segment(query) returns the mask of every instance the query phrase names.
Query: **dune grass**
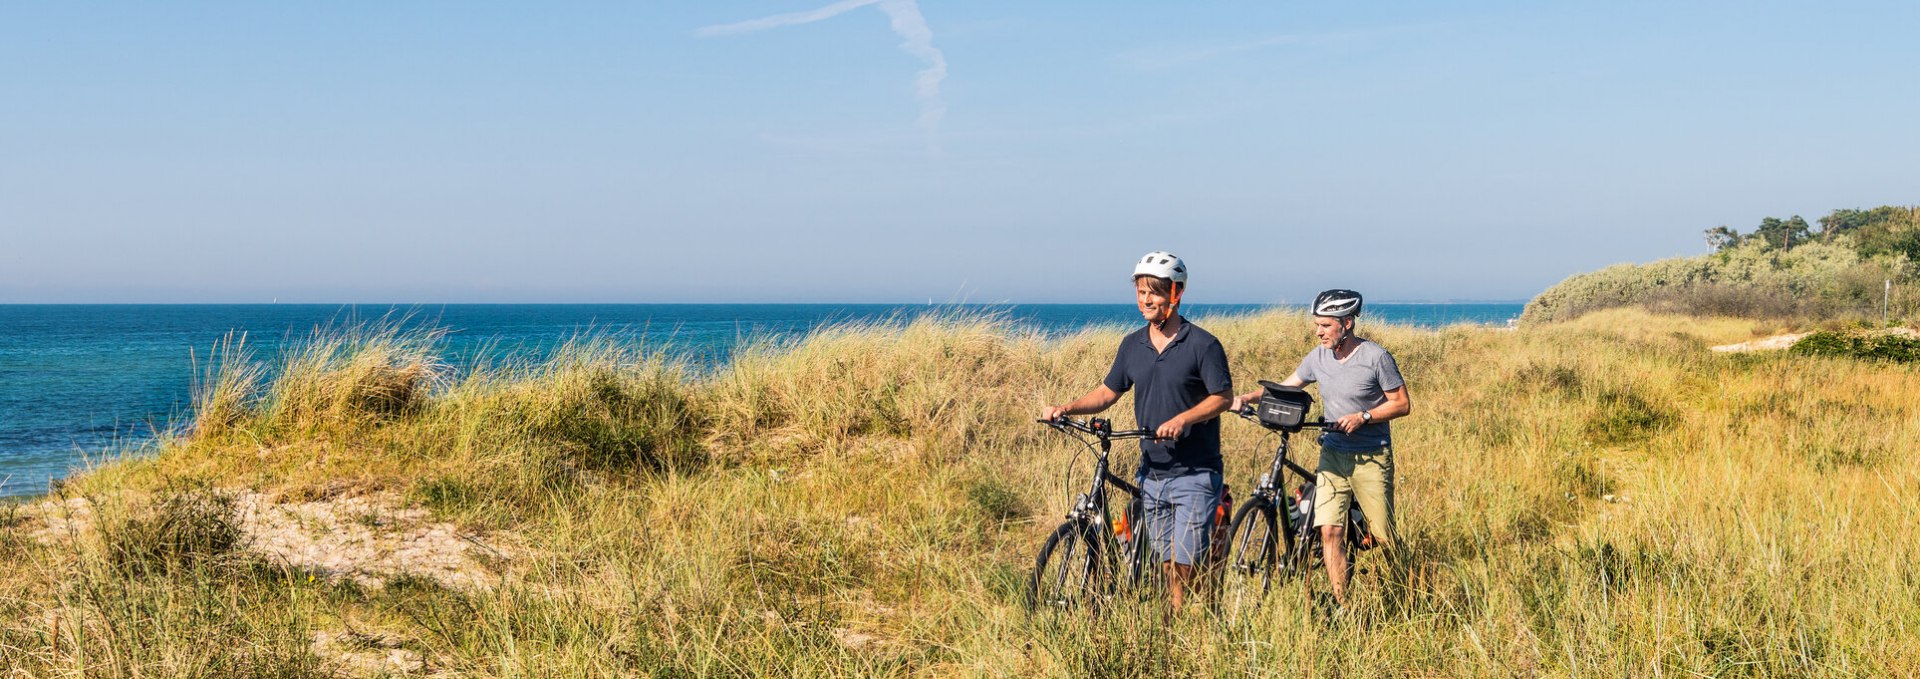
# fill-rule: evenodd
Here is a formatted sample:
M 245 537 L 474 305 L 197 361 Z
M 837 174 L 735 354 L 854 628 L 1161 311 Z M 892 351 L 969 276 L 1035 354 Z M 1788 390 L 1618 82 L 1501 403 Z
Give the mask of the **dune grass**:
M 388 673 L 472 676 L 835 676 L 858 675 L 1124 676 L 1900 676 L 1920 673 L 1920 544 L 1909 527 L 1920 511 L 1920 375 L 1912 366 L 1780 353 L 1725 356 L 1704 349 L 1773 330 L 1735 319 L 1699 320 L 1618 309 L 1512 332 L 1470 327 L 1429 330 L 1363 324 L 1361 332 L 1395 351 L 1416 400 L 1414 417 L 1395 424 L 1405 559 L 1358 576 L 1352 617 L 1330 623 L 1293 588 L 1278 590 L 1252 620 L 1169 614 L 1158 602 L 1127 602 L 1099 619 L 1024 612 L 1020 591 L 1035 551 L 1082 484 L 1091 464 L 1078 447 L 1030 421 L 1041 405 L 1080 395 L 1103 375 L 1121 331 L 1103 328 L 1051 339 L 1016 332 L 1003 318 L 962 316 L 834 327 L 799 340 L 761 342 L 737 354 L 730 367 L 702 375 L 613 338 L 584 338 L 540 361 L 503 358 L 457 376 L 434 359 L 436 336 L 373 326 L 322 335 L 269 370 L 233 347 L 198 390 L 199 423 L 152 454 L 102 467 L 65 484 L 62 496 L 91 498 L 96 526 L 59 540 L 34 539 L 16 509 L 0 518 L 0 664 L 31 676 L 318 676 L 353 671 L 317 654 L 315 634 L 337 634 L 373 650 L 414 653 L 425 667 Z M 387 492 L 461 526 L 513 533 L 525 546 L 492 589 L 458 590 L 407 577 L 376 590 L 265 565 L 222 526 L 222 494 L 241 488 L 295 500 Z M 1272 314 L 1201 321 L 1228 346 L 1237 384 L 1284 377 L 1313 341 L 1305 316 Z M 1229 483 L 1245 489 L 1274 441 L 1239 420 L 1225 423 Z M 1129 401 L 1109 413 L 1130 425 Z

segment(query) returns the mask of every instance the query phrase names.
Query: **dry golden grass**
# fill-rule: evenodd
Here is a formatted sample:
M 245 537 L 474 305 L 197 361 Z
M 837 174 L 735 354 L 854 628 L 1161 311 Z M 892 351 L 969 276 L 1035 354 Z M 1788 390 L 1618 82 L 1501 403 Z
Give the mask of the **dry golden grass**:
M 217 372 L 198 397 L 214 420 L 152 455 L 101 468 L 66 485 L 70 497 L 166 496 L 169 488 L 244 487 L 293 499 L 390 491 L 459 524 L 515 532 L 527 545 L 493 590 L 455 591 L 410 578 L 375 591 L 307 579 L 230 554 L 132 573 L 113 567 L 111 541 L 35 542 L 16 512 L 0 517 L 0 663 L 33 676 L 306 676 L 344 670 L 308 643 L 319 632 L 418 655 L 428 670 L 463 676 L 763 675 L 1224 676 L 1910 676 L 1920 672 L 1920 546 L 1909 526 L 1920 513 L 1920 376 L 1913 368 L 1779 354 L 1722 356 L 1705 349 L 1770 331 L 1750 321 L 1688 319 L 1614 310 L 1513 332 L 1464 326 L 1434 331 L 1363 325 L 1362 332 L 1396 352 L 1415 399 L 1415 415 L 1395 424 L 1407 563 L 1359 576 L 1352 617 L 1332 624 L 1291 589 L 1277 591 L 1257 618 L 1232 622 L 1201 613 L 1169 620 L 1157 602 L 1125 604 L 1098 620 L 1023 611 L 1020 588 L 1042 536 L 1059 520 L 1090 466 L 1077 447 L 1030 421 L 1040 406 L 1081 394 L 1103 375 L 1121 330 L 1101 328 L 1054 340 L 1021 334 L 997 317 L 956 317 L 833 328 L 797 342 L 757 344 L 716 373 L 700 375 L 609 338 L 585 339 L 543 362 L 504 360 L 455 379 L 433 361 L 433 337 L 376 332 L 330 338 L 276 368 L 274 381 Z M 1275 314 L 1201 321 L 1228 346 L 1237 383 L 1285 376 L 1312 342 L 1306 317 Z M 1225 423 L 1229 482 L 1243 489 L 1273 443 L 1250 424 Z M 1129 425 L 1126 401 L 1109 414 Z M 259 370 L 230 357 L 225 370 Z

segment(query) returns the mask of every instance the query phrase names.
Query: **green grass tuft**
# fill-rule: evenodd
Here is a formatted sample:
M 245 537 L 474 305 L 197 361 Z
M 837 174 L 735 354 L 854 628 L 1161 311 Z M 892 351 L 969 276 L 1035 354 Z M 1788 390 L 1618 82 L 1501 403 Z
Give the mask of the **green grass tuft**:
M 163 488 L 159 495 L 146 501 L 116 506 L 108 503 L 98 530 L 109 562 L 120 571 L 133 575 L 174 572 L 186 566 L 204 563 L 232 554 L 244 546 L 245 534 L 240 528 L 233 497 L 197 484 Z

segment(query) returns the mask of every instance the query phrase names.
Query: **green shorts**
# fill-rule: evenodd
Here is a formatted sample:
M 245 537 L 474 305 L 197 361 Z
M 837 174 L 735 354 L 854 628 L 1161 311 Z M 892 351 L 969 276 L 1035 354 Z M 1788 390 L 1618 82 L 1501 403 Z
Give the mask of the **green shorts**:
M 1394 469 L 1391 446 L 1375 450 L 1351 452 L 1322 449 L 1315 486 L 1313 526 L 1346 525 L 1349 507 L 1357 502 L 1376 540 L 1397 545 L 1397 535 L 1394 530 Z

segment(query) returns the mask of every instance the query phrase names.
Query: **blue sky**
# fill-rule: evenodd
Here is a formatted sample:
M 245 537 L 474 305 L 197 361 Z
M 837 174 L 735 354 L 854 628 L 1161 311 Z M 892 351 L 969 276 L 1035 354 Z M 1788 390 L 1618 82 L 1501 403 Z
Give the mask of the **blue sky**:
M 1323 287 L 1355 287 L 1380 300 L 1523 299 L 1576 271 L 1704 251 L 1701 230 L 1722 224 L 1749 229 L 1763 217 L 1920 202 L 1920 51 L 1912 37 L 1920 6 L 1909 2 L 1085 3 L 788 0 L 721 3 L 0 3 L 0 302 L 644 302 L 923 301 L 1127 303 L 1130 263 L 1146 250 L 1171 249 L 1190 260 L 1195 302 L 1301 302 Z

